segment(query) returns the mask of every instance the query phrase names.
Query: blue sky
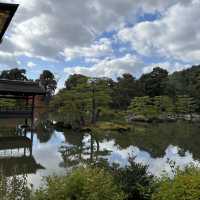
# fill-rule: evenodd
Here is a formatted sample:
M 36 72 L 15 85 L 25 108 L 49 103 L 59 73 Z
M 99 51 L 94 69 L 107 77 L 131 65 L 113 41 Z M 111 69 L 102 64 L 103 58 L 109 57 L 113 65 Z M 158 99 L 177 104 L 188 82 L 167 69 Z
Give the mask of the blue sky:
M 64 81 L 70 74 L 77 73 L 81 73 L 90 76 L 107 76 L 113 78 L 120 76 L 124 73 L 130 73 L 137 77 L 144 73 L 151 71 L 156 66 L 160 66 L 166 69 L 170 72 L 183 69 L 200 62 L 200 36 L 199 32 L 200 24 L 200 0 L 122 0 L 61 0 L 57 1 L 49 0 L 44 1 L 36 0 L 5 0 L 2 2 L 17 3 L 21 4 L 0 47 L 0 70 L 16 67 L 25 68 L 29 77 L 35 80 L 44 69 L 48 69 L 54 72 L 59 82 L 59 89 L 63 86 Z

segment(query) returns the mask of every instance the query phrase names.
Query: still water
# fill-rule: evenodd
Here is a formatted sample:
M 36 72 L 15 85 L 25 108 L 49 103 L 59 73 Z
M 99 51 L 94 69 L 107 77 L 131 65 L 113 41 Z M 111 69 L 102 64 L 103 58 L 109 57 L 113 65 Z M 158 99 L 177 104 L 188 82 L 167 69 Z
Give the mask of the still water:
M 115 162 L 121 165 L 127 165 L 129 156 L 135 156 L 135 161 L 149 165 L 149 171 L 158 177 L 161 174 L 165 171 L 170 173 L 169 159 L 175 161 L 177 166 L 184 167 L 191 163 L 198 165 L 200 157 L 200 126 L 196 124 L 184 123 L 152 124 L 136 124 L 132 131 L 123 133 L 115 132 L 81 133 L 68 130 L 56 129 L 48 122 L 43 121 L 35 123 L 35 128 L 32 134 L 27 129 L 26 137 L 32 140 L 32 147 L 28 146 L 26 142 L 21 141 L 16 144 L 16 138 L 20 135 L 18 130 L 19 124 L 23 124 L 22 120 L 15 119 L 9 120 L 0 120 L 0 168 L 6 176 L 14 175 L 11 173 L 16 173 L 17 175 L 26 174 L 28 182 L 36 188 L 40 185 L 43 177 L 54 174 L 63 175 L 74 166 L 81 164 L 79 163 L 93 162 L 104 159 L 110 163 Z

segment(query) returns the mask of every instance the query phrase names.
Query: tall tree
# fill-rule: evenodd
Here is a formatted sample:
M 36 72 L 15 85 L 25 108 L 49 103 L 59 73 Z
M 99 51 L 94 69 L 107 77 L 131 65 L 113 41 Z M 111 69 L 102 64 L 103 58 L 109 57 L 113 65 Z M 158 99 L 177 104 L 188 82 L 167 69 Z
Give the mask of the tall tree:
M 70 90 L 74 88 L 78 85 L 86 83 L 88 81 L 88 77 L 80 74 L 72 74 L 74 75 L 70 75 L 69 77 L 65 82 L 65 88 L 68 90 Z
M 95 124 L 98 119 L 100 115 L 102 105 L 103 106 L 108 106 L 111 100 L 110 95 L 110 84 L 109 79 L 105 78 L 93 78 L 89 79 L 89 84 L 88 99 L 91 103 L 91 123 L 94 124 Z
M 61 91 L 56 95 L 51 103 L 51 107 L 54 112 L 64 119 L 65 122 L 75 126 L 82 126 L 86 124 L 86 123 L 90 123 L 95 124 L 98 120 L 101 113 L 102 108 L 108 106 L 110 102 L 110 92 L 108 83 L 107 79 L 99 78 L 88 78 L 88 81 L 79 84 L 69 90 L 65 89 Z
M 152 72 L 147 74 L 142 75 L 140 79 L 140 81 L 143 87 L 143 90 L 145 94 L 146 95 L 153 97 L 151 96 L 157 96 L 164 95 L 166 89 L 166 85 L 168 80 L 168 71 L 159 67 L 155 67 Z
M 139 96 L 138 93 L 139 93 L 137 89 L 137 82 L 135 78 L 130 74 L 126 73 L 127 74 L 123 74 L 122 77 L 118 77 L 117 80 L 117 81 L 112 88 L 113 92 L 112 93 L 112 105 L 114 108 L 121 109 L 125 109 L 130 105 L 131 101 L 135 96 Z
M 0 75 L 0 79 L 16 80 L 25 81 L 29 79 L 26 77 L 26 70 L 24 69 L 13 68 L 15 69 L 6 70 L 2 71 Z
M 44 88 L 46 93 L 47 93 L 47 96 L 51 96 L 53 95 L 55 91 L 57 86 L 57 82 L 54 75 L 51 71 L 47 70 L 44 70 L 37 81 Z

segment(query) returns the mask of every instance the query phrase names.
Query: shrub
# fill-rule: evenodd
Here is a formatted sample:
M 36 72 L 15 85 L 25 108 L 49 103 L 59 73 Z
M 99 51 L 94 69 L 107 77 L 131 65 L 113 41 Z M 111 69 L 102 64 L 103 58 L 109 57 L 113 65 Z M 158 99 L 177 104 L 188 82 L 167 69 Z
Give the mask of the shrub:
M 56 177 L 58 176 L 50 177 L 46 178 L 46 185 L 38 190 L 36 192 L 33 198 L 33 200 L 62 200 L 124 200 L 124 194 L 120 189 L 114 182 L 112 176 L 103 170 L 98 168 L 92 168 L 88 167 L 86 168 L 81 168 L 77 169 L 67 176 L 63 177 Z
M 194 167 L 188 167 L 183 171 L 177 170 L 173 179 L 163 176 L 156 184 L 156 188 L 157 188 L 152 198 L 154 200 L 181 200 L 185 199 L 190 200 L 199 200 L 200 198 L 200 169 L 198 169 Z
M 129 165 L 122 167 L 116 164 L 114 164 L 110 166 L 104 161 L 98 163 L 98 166 L 100 166 L 104 168 L 108 171 L 113 175 L 117 184 L 120 184 L 122 190 L 126 195 L 126 200 L 150 200 L 153 192 L 154 181 L 154 177 L 150 174 L 148 172 L 148 167 L 149 166 L 136 163 L 134 157 L 130 157 L 129 160 Z

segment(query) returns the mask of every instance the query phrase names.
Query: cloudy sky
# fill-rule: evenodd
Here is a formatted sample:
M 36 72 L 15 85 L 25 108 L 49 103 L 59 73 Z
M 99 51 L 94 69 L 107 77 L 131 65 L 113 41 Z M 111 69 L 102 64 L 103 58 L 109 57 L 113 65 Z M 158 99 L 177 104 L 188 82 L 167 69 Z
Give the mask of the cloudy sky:
M 106 76 L 114 78 L 124 73 L 128 72 L 137 77 L 143 73 L 148 72 L 155 66 L 160 66 L 167 69 L 171 72 L 175 70 L 179 70 L 195 64 L 200 64 L 200 0 L 4 0 L 0 2 L 19 3 L 20 6 L 8 30 L 0 47 L 0 70 L 16 67 L 21 67 L 26 69 L 29 77 L 34 79 L 39 76 L 42 70 L 48 69 L 54 72 L 59 80 L 59 87 L 61 87 L 65 79 L 72 73 L 80 73 L 92 76 Z

